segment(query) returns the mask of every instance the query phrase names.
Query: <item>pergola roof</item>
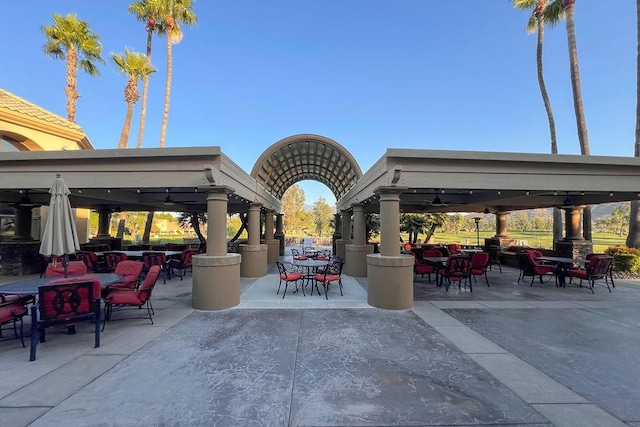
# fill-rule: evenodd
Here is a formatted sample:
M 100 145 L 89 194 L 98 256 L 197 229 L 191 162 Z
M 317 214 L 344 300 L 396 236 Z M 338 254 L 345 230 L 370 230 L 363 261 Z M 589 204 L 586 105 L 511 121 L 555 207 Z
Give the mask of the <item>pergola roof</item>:
M 308 134 L 301 134 L 282 139 L 267 149 L 254 165 L 251 175 L 261 185 L 272 193 L 275 197 L 280 198 L 291 185 L 303 180 L 314 180 L 325 184 L 333 193 L 337 199 L 343 196 L 358 180 L 363 175 L 354 157 L 344 147 L 332 140 L 321 136 Z

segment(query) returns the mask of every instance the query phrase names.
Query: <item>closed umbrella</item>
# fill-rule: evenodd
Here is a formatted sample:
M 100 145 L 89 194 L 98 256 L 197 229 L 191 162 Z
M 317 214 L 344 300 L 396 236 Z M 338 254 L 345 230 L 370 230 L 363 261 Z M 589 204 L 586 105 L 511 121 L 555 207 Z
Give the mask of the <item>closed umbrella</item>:
M 58 172 L 49 191 L 51 198 L 49 206 L 49 212 L 41 242 L 40 253 L 46 256 L 63 256 L 63 263 L 64 277 L 67 277 L 68 255 L 74 253 L 80 249 L 76 226 L 75 219 L 68 196 L 70 191 Z

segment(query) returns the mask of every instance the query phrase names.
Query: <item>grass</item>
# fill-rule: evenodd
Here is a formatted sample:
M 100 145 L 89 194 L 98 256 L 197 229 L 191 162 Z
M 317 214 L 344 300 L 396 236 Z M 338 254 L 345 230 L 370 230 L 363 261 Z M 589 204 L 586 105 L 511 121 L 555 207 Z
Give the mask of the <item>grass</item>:
M 524 246 L 547 248 L 552 248 L 552 232 L 508 232 L 509 237 L 515 240 L 520 244 Z M 458 243 L 466 245 L 477 245 L 477 237 L 475 232 L 461 232 L 457 234 L 439 232 L 434 234 L 429 243 Z M 607 248 L 611 246 L 622 245 L 626 245 L 626 236 L 615 236 L 608 233 L 593 233 L 594 252 L 602 252 Z M 484 245 L 484 239 L 494 237 L 496 231 L 480 231 L 480 245 Z M 401 236 L 406 242 L 407 236 L 406 234 Z M 418 237 L 424 239 L 424 234 Z

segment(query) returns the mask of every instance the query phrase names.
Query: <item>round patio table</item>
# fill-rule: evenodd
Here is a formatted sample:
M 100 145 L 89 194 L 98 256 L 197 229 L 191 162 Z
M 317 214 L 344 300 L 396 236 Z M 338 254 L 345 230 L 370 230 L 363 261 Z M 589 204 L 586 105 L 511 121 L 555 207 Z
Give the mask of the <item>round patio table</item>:
M 37 295 L 39 286 L 45 285 L 49 282 L 54 280 L 63 279 L 62 275 L 54 277 L 45 277 L 20 280 L 1 286 L 0 287 L 0 293 L 11 295 Z M 108 273 L 92 273 L 80 276 L 69 276 L 68 279 L 87 276 L 87 279 L 96 278 L 100 281 L 101 285 L 105 287 L 122 280 L 123 276 L 118 274 Z
M 326 260 L 320 260 L 309 259 L 305 260 L 294 260 L 293 264 L 302 267 L 307 271 L 303 275 L 304 282 L 303 287 L 311 283 L 312 289 L 311 294 L 313 294 L 313 288 L 314 284 L 310 282 L 314 279 L 316 271 L 318 267 L 327 266 L 330 262 Z M 318 294 L 320 295 L 319 289 L 315 288 L 318 290 Z

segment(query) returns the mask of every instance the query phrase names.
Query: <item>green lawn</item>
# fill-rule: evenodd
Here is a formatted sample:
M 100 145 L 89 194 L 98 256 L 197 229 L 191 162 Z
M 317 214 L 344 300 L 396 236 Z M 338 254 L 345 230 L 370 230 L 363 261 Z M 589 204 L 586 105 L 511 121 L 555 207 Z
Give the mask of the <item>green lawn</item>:
M 509 232 L 509 237 L 513 238 L 523 245 L 534 247 L 551 248 L 552 244 L 552 236 L 551 232 Z M 458 243 L 467 245 L 476 245 L 477 241 L 477 237 L 475 232 L 460 232 L 459 234 L 441 233 L 434 234 L 429 243 Z M 608 246 L 625 245 L 626 236 L 614 236 L 610 234 L 600 233 L 593 233 L 594 252 L 603 252 Z M 484 238 L 489 238 L 494 236 L 496 232 L 480 231 L 480 246 L 484 243 Z M 403 233 L 402 238 L 406 241 L 407 235 Z M 424 234 L 418 237 L 424 239 Z

